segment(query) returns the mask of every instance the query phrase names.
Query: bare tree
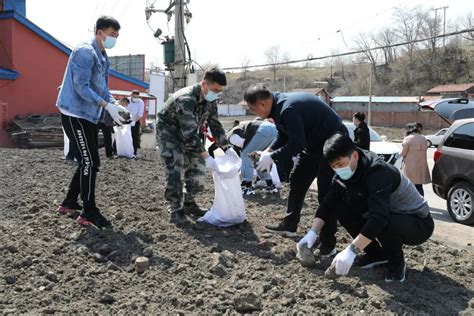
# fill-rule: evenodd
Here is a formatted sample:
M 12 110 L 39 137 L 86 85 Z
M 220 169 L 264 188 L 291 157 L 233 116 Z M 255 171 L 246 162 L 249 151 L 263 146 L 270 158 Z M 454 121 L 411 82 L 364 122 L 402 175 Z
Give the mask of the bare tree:
M 406 45 L 406 51 L 411 64 L 413 61 L 413 55 L 416 48 L 416 43 L 413 43 L 413 41 L 419 38 L 419 32 L 422 21 L 421 22 L 417 13 L 421 10 L 419 8 L 411 9 L 396 7 L 395 10 L 394 15 L 397 23 L 396 32 L 399 39 L 405 42 L 409 42 Z
M 466 29 L 474 29 L 474 17 L 472 12 L 467 12 L 462 21 L 462 26 Z M 472 31 L 467 33 L 462 37 L 470 41 L 474 41 L 474 31 Z
M 392 28 L 386 27 L 377 33 L 373 39 L 376 45 L 382 47 L 383 56 L 385 64 L 390 64 L 396 60 L 396 51 L 394 47 L 389 47 L 396 42 L 396 36 L 395 32 Z
M 289 60 L 289 56 L 287 52 L 283 52 L 278 44 L 267 49 L 264 53 L 266 60 L 268 64 L 271 64 L 271 68 L 273 72 L 273 81 L 275 84 L 276 80 L 276 75 L 277 71 L 282 67 L 278 64 Z
M 359 33 L 355 39 L 354 41 L 358 47 L 359 50 L 363 51 L 362 53 L 365 58 L 365 60 L 369 62 L 371 65 L 374 76 L 377 78 L 376 68 L 376 64 L 378 59 L 379 52 L 376 50 L 372 50 L 376 45 L 375 41 L 374 40 L 374 36 L 371 36 L 365 33 Z

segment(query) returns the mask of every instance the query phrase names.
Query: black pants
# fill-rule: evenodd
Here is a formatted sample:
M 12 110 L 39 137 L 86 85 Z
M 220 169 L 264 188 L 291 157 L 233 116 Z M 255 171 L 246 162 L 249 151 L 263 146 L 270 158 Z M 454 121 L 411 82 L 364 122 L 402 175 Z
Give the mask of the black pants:
M 112 157 L 113 155 L 112 136 L 111 137 L 112 131 L 112 127 L 108 126 L 105 124 L 101 122 L 99 122 L 97 126 L 100 131 L 101 129 L 104 139 L 104 145 L 107 158 L 108 157 Z
M 289 177 L 290 189 L 287 205 L 287 215 L 285 219 L 290 226 L 296 228 L 300 220 L 300 216 L 306 194 L 314 179 L 317 178 L 318 192 L 318 200 L 320 204 L 328 192 L 334 173 L 326 160 L 319 154 L 308 153 L 302 152 L 295 163 Z M 326 222 L 320 234 L 321 243 L 328 246 L 336 246 L 336 240 L 335 235 L 337 227 L 337 220 L 334 217 Z
M 416 215 L 407 215 L 390 213 L 388 223 L 381 232 L 364 250 L 368 254 L 376 255 L 381 254 L 385 255 L 390 264 L 400 264 L 404 262 L 404 257 L 402 248 L 404 244 L 409 245 L 419 245 L 429 239 L 433 232 L 434 228 L 434 222 L 430 214 L 425 218 L 421 218 Z M 357 206 L 349 205 L 341 201 L 339 205 L 334 208 L 334 213 L 341 225 L 347 230 L 350 235 L 354 238 L 359 234 L 367 219 L 362 216 L 363 212 L 356 210 Z
M 137 153 L 137 149 L 140 148 L 140 137 L 141 125 L 140 121 L 136 121 L 134 126 L 131 127 L 132 139 L 133 140 L 134 154 L 135 156 Z
M 72 117 L 61 114 L 62 124 L 67 136 L 70 140 L 70 142 L 74 142 L 79 150 L 79 165 L 74 174 L 70 183 L 66 197 L 62 204 L 64 206 L 71 206 L 75 204 L 80 194 L 84 209 L 91 211 L 96 208 L 95 195 L 96 175 L 99 169 L 100 161 L 98 151 L 98 126 L 86 120 Z
M 422 197 L 423 195 L 424 197 L 424 193 L 423 186 L 422 184 L 415 184 L 415 187 Z

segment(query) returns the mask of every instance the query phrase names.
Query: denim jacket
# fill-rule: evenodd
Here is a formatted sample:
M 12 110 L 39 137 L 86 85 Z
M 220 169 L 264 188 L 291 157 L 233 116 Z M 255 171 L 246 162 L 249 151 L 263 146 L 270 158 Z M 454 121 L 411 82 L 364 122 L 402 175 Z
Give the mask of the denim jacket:
M 108 88 L 108 79 L 110 63 L 106 53 L 100 51 L 97 41 L 94 39 L 77 46 L 71 54 L 68 62 L 56 105 L 59 109 L 63 109 L 70 113 L 87 120 L 93 123 L 97 124 L 101 116 L 102 109 L 99 105 L 102 100 L 109 102 L 113 102 L 114 100 Z

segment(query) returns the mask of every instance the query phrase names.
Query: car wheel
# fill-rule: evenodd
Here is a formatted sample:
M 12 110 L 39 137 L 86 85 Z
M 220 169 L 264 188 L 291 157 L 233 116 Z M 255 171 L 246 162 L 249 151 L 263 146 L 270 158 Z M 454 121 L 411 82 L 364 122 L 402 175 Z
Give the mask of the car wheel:
M 427 140 L 428 149 L 429 148 L 433 146 L 433 145 L 431 141 L 429 140 Z
M 457 222 L 464 224 L 474 224 L 474 212 L 473 208 L 474 192 L 474 187 L 466 182 L 459 182 L 454 185 L 448 192 L 447 205 L 448 210 L 451 217 Z

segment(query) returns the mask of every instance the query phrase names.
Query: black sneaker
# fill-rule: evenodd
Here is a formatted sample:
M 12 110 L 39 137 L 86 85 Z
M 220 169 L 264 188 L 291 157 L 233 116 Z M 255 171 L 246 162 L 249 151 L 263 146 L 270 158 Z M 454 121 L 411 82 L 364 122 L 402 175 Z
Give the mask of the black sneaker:
M 86 227 L 93 225 L 100 229 L 107 228 L 111 227 L 112 225 L 109 220 L 108 220 L 102 215 L 98 209 L 91 211 L 83 211 L 81 215 L 78 216 L 77 220 L 76 220 L 79 225 Z
M 286 220 L 281 220 L 283 221 L 276 225 L 265 225 L 265 227 L 268 231 L 287 237 L 296 237 L 296 228 L 291 227 L 284 221 Z
M 272 185 L 267 186 L 261 190 L 263 191 L 263 192 L 272 194 L 274 193 L 278 193 L 278 189 L 274 184 L 270 184 Z
M 386 273 L 385 280 L 387 282 L 392 282 L 396 281 L 401 283 L 405 281 L 406 269 L 406 265 L 404 262 L 400 264 L 392 264 L 388 265 Z
M 204 215 L 207 211 L 207 209 L 202 208 L 198 206 L 195 202 L 192 202 L 188 203 L 184 203 L 183 210 L 185 213 L 189 214 L 193 214 L 199 216 L 204 216 Z
M 321 243 L 319 247 L 320 252 L 320 256 L 323 258 L 329 258 L 336 255 L 337 253 L 336 247 L 333 245 L 329 245 L 322 243 Z
M 255 189 L 252 187 L 243 187 L 242 190 L 242 194 L 245 196 L 255 195 L 256 193 L 255 194 Z
M 375 255 L 363 254 L 365 255 L 360 255 L 356 257 L 353 264 L 363 269 L 371 269 L 378 266 L 386 264 L 389 261 L 382 255 Z

